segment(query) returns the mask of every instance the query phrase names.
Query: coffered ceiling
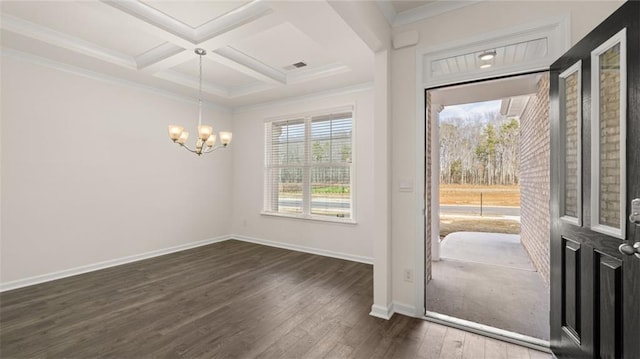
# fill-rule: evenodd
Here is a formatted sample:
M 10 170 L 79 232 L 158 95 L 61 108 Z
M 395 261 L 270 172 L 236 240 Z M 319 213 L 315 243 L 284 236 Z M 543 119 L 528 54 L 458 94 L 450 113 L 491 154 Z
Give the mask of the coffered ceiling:
M 206 99 L 230 107 L 241 106 L 369 82 L 373 80 L 373 56 L 370 50 L 333 8 L 325 1 L 185 1 L 140 0 L 120 1 L 2 1 L 0 24 L 2 51 L 5 55 L 69 68 L 140 84 L 192 97 L 197 96 L 198 80 L 198 57 L 193 52 L 195 48 L 204 48 L 208 52 L 203 61 L 203 91 Z M 292 65 L 301 62 L 307 65 L 299 68 Z

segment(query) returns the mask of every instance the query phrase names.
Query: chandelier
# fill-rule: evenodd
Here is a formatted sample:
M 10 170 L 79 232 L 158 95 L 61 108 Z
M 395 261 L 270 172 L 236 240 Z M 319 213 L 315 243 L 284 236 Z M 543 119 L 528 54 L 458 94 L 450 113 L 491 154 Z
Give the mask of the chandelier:
M 189 136 L 189 132 L 185 131 L 182 126 L 170 125 L 168 127 L 169 136 L 171 140 L 187 150 L 200 156 L 204 153 L 209 153 L 221 148 L 227 147 L 232 138 L 232 132 L 220 131 L 220 145 L 216 146 L 216 135 L 213 131 L 213 126 L 202 125 L 202 57 L 206 54 L 206 50 L 197 47 L 194 52 L 199 56 L 199 92 L 198 105 L 199 109 L 198 126 L 198 138 L 195 145 L 195 149 L 190 148 L 185 144 Z

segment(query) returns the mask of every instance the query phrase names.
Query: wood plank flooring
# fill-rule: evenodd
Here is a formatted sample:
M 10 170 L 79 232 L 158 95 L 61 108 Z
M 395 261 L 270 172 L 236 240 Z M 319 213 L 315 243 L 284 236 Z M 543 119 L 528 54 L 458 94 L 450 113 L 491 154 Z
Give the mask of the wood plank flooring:
M 124 358 L 368 358 L 549 358 L 549 355 L 422 320 L 398 315 L 387 321 L 369 316 L 372 299 L 372 266 L 363 264 L 236 241 L 227 241 L 199 248 L 11 291 L 0 294 L 0 358 L 88 358 L 101 357 Z

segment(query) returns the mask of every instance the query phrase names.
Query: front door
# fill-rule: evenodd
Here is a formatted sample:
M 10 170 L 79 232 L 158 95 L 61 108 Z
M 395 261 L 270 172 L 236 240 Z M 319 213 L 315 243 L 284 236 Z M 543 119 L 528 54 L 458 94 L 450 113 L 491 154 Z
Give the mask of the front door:
M 640 198 L 640 175 L 640 2 L 628 1 L 551 66 L 550 90 L 551 158 L 551 347 L 557 358 L 640 358 Z

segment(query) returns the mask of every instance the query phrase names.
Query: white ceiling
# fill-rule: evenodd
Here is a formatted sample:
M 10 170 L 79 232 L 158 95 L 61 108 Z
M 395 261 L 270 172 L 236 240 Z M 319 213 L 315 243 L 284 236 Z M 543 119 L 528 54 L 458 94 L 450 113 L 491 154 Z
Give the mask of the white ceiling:
M 435 2 L 437 0 L 391 0 L 391 3 L 396 12 L 396 13 L 400 13 L 404 11 L 412 10 L 427 4 Z
M 248 105 L 373 81 L 373 53 L 327 2 L 269 1 L 264 0 L 214 1 L 164 1 L 160 0 L 104 1 L 1 1 L 1 44 L 3 52 L 27 59 L 45 59 L 47 63 L 71 67 L 193 97 L 198 93 L 198 60 L 193 50 L 199 46 L 208 52 L 203 61 L 203 93 L 207 100 L 229 107 Z M 292 64 L 301 61 L 309 65 L 299 69 L 291 68 Z

